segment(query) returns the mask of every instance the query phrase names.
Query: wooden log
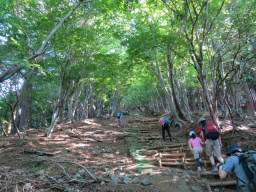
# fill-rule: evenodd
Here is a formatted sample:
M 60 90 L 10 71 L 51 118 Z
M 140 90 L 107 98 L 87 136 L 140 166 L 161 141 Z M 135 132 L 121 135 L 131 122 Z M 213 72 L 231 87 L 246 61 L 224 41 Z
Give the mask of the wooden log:
M 161 166 L 179 166 L 177 165 L 183 166 L 183 163 L 181 162 L 161 162 Z
M 163 146 L 157 146 L 146 148 L 149 150 L 157 149 L 168 148 L 168 149 L 173 148 L 187 147 L 187 144 L 185 143 L 179 143 L 181 144 L 176 144 L 172 145 L 174 144 L 169 145 L 167 144 Z
M 165 152 L 169 152 L 178 151 L 180 152 L 178 153 L 183 152 L 183 148 L 163 148 L 159 149 L 159 151 Z
M 24 154 L 32 154 L 40 156 L 53 156 L 56 154 L 47 152 L 39 151 L 32 151 L 24 150 Z
M 228 181 L 223 181 L 213 182 L 209 182 L 209 184 L 211 187 L 224 186 L 229 186 L 236 185 L 237 181 L 236 183 L 236 180 L 232 180 Z
M 218 176 L 218 172 L 206 171 L 204 171 L 199 174 L 202 176 Z
M 161 158 L 161 161 L 164 162 L 182 162 L 182 160 L 180 159 L 169 159 Z
M 181 158 L 186 156 L 186 154 L 184 153 L 177 153 L 169 154 L 165 154 L 161 153 L 162 157 L 175 158 Z
M 174 151 L 164 150 L 158 150 L 163 153 L 167 153 L 168 151 L 168 154 L 174 154 L 181 153 L 181 151 L 179 150 Z

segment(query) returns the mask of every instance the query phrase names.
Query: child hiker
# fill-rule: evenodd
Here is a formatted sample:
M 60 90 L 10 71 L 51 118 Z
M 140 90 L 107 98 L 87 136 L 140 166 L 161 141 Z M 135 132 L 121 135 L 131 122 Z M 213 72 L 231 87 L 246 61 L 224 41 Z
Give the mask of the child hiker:
M 202 143 L 202 139 L 201 141 L 200 137 L 197 137 L 195 132 L 194 131 L 190 131 L 189 134 L 190 138 L 188 142 L 189 147 L 192 152 L 193 152 L 194 158 L 196 162 L 198 172 L 199 171 L 201 171 L 201 168 L 200 161 L 201 163 L 200 152 L 201 154 L 203 150 L 201 145 Z
M 165 130 L 166 130 L 169 137 L 170 141 L 172 141 L 172 139 L 170 131 L 170 120 L 169 120 L 166 118 L 160 118 L 160 120 L 158 121 L 162 128 L 162 137 L 165 142 Z

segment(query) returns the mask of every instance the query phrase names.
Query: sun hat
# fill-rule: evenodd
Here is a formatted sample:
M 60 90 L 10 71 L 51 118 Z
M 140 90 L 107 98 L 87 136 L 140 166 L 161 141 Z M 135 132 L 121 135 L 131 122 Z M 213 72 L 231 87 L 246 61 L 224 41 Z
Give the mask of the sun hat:
M 192 136 L 194 134 L 195 135 L 197 134 L 193 131 L 190 131 L 189 134 L 189 136 Z
M 198 123 L 203 122 L 201 121 L 205 121 L 207 120 L 203 117 L 200 117 L 198 121 Z

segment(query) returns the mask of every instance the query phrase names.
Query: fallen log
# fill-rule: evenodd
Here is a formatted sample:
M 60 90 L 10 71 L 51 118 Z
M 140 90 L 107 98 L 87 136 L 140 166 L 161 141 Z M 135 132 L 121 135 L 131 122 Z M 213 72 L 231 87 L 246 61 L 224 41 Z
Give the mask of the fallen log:
M 54 153 L 39 151 L 32 151 L 24 150 L 23 153 L 26 154 L 32 154 L 40 156 L 54 156 L 55 154 Z

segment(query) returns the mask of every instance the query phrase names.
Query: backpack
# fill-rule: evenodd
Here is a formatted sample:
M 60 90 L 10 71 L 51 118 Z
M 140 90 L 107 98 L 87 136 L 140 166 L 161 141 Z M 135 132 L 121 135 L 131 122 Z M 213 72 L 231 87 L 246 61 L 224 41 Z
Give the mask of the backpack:
M 204 135 L 207 139 L 211 139 L 214 140 L 218 139 L 220 134 L 219 133 L 217 128 L 213 122 L 211 121 L 206 121 L 206 125 L 204 126 L 202 126 L 202 128 Z
M 247 187 L 249 190 L 253 192 L 256 191 L 256 151 L 252 150 L 250 150 L 246 152 L 239 156 L 239 163 L 241 164 L 244 171 L 249 181 L 249 183 Z
M 166 124 L 170 124 L 170 123 L 169 119 L 165 118 L 162 120 L 164 120 Z
M 120 119 L 121 119 L 122 115 L 121 111 L 119 114 L 118 112 L 117 118 Z

